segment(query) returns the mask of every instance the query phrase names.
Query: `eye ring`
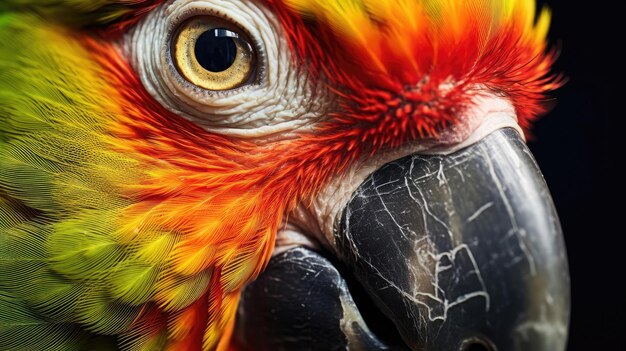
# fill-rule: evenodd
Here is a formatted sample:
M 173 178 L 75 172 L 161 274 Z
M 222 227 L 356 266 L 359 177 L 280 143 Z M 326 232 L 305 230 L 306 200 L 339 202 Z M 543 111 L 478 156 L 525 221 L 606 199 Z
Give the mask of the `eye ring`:
M 236 26 L 224 20 L 211 16 L 195 16 L 184 22 L 180 26 L 172 42 L 172 55 L 173 61 L 179 73 L 189 82 L 201 88 L 212 91 L 225 91 L 237 88 L 252 82 L 256 73 L 257 60 L 255 51 L 248 37 Z

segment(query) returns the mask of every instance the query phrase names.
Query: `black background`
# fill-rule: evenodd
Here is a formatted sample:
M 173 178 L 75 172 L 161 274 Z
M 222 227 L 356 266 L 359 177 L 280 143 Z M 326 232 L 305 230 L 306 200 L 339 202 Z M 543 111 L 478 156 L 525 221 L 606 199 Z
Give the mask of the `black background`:
M 626 282 L 626 248 L 623 244 L 626 229 L 623 223 L 625 218 L 621 182 L 617 166 L 626 162 L 624 153 L 618 151 L 625 138 L 619 135 L 626 132 L 618 121 L 624 117 L 625 97 L 621 88 L 626 83 L 622 77 L 626 59 L 616 51 L 623 49 L 626 19 L 616 7 L 615 2 L 590 1 L 547 0 L 540 3 L 546 3 L 553 9 L 553 22 L 550 34 L 551 42 L 560 48 L 561 54 L 555 68 L 569 78 L 568 84 L 554 94 L 557 100 L 555 108 L 534 126 L 534 138 L 530 145 L 551 190 L 562 223 L 568 251 L 572 284 L 572 310 L 569 351 L 626 350 L 626 289 L 622 287 Z

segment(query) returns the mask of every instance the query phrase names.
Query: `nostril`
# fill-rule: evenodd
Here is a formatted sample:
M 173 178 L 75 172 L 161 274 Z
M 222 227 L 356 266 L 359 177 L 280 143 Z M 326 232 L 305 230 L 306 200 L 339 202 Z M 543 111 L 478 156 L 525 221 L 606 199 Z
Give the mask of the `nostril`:
M 464 347 L 462 351 L 489 351 L 487 347 L 484 345 L 477 343 L 471 343 Z
M 481 338 L 473 338 L 467 339 L 461 344 L 459 351 L 497 351 L 497 348 L 490 342 Z

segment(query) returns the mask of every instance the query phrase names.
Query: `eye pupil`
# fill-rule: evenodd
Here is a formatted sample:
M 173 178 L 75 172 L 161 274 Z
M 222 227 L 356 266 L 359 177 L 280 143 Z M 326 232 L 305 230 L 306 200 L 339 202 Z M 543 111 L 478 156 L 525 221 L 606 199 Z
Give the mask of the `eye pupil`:
M 236 33 L 222 28 L 217 28 L 206 31 L 200 35 L 196 41 L 195 48 L 195 55 L 198 62 L 203 68 L 211 72 L 222 72 L 232 66 L 235 61 L 237 53 L 237 47 L 234 39 L 238 37 Z

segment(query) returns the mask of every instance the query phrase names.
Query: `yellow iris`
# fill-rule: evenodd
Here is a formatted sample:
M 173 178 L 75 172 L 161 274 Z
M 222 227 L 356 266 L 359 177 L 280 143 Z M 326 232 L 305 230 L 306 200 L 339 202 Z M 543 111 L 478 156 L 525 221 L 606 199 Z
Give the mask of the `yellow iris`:
M 191 83 L 207 90 L 220 91 L 234 89 L 250 82 L 254 73 L 256 62 L 255 53 L 249 40 L 238 28 L 227 22 L 214 17 L 203 16 L 193 18 L 183 23 L 178 32 L 173 43 L 173 55 L 174 61 L 180 73 Z

